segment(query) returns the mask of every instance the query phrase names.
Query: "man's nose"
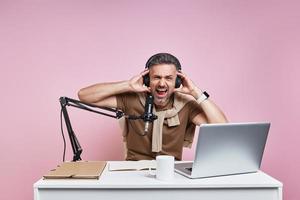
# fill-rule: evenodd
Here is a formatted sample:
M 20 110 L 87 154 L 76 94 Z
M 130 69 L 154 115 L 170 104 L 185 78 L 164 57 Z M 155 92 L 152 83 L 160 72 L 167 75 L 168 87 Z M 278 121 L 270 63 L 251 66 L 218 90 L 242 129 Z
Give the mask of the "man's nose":
M 164 79 L 160 79 L 159 84 L 159 86 L 165 86 L 165 80 Z

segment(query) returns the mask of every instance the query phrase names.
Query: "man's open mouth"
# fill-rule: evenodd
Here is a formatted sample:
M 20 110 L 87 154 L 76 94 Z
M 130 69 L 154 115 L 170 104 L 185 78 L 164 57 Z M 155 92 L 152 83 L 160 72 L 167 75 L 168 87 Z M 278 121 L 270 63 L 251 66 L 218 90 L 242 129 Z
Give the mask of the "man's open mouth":
M 156 89 L 156 94 L 157 92 L 158 97 L 162 97 L 166 96 L 168 90 L 166 89 Z

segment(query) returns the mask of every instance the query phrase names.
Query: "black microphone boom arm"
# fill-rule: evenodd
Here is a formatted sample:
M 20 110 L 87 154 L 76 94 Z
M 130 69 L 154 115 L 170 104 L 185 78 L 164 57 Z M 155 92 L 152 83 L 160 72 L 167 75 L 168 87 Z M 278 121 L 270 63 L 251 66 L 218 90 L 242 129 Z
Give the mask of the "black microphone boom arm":
M 66 97 L 60 97 L 59 99 L 61 107 L 61 111 L 63 115 L 68 133 L 73 152 L 73 160 L 71 161 L 76 161 L 81 160 L 81 155 L 82 151 L 83 151 L 77 138 L 72 128 L 72 127 L 68 113 L 67 108 L 65 107 L 70 106 L 85 110 L 99 114 L 110 117 L 118 119 L 122 117 L 124 117 L 130 120 L 142 119 L 147 121 L 151 121 L 151 122 L 156 119 L 155 115 L 148 116 L 144 114 L 140 116 L 130 115 L 125 115 L 125 113 L 118 109 L 112 108 L 102 107 L 91 104 L 86 103 L 73 99 Z M 114 113 L 116 114 L 114 115 L 110 114 L 109 112 Z M 95 109 L 99 109 L 104 111 L 99 111 Z M 107 112 L 102 112 L 105 111 Z
M 63 114 L 65 122 L 69 137 L 73 152 L 73 161 L 77 161 L 82 159 L 81 158 L 82 149 L 78 140 L 73 130 L 68 113 L 66 106 L 70 106 L 78 108 L 92 112 L 110 117 L 118 119 L 124 116 L 125 117 L 129 119 L 140 119 L 141 117 L 125 115 L 121 110 L 110 108 L 105 107 L 101 107 L 86 103 L 73 99 L 66 97 L 60 97 L 59 101 L 60 101 L 61 106 L 61 110 Z M 96 110 L 94 109 L 96 108 L 107 111 L 108 112 L 112 112 L 116 114 L 114 115 Z

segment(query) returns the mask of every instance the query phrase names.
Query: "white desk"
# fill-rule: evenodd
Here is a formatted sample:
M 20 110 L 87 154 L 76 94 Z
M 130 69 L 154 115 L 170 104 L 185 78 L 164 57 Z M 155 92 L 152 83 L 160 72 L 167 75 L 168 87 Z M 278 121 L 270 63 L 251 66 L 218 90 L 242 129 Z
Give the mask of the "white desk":
M 282 200 L 282 183 L 262 172 L 248 174 L 199 179 L 189 179 L 175 173 L 174 180 L 168 182 L 156 180 L 148 171 L 129 171 L 109 172 L 107 165 L 99 180 L 45 180 L 41 179 L 34 184 L 34 199 L 37 200 L 113 200 L 136 200 L 158 200 L 162 199 L 167 200 L 169 199 L 174 200 L 180 199 L 197 200 L 201 199 L 208 200 L 271 200 Z

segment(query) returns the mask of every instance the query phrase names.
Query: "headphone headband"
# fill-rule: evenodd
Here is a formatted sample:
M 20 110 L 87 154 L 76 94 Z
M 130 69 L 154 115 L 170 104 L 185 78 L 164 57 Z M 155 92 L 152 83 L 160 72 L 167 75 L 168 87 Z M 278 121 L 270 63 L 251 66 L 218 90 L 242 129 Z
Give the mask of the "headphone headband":
M 168 53 L 159 53 L 150 57 L 146 63 L 145 68 L 147 69 L 148 67 L 148 70 L 151 66 L 159 64 L 174 64 L 178 72 L 179 71 L 181 70 L 181 65 L 178 59 L 174 56 Z

